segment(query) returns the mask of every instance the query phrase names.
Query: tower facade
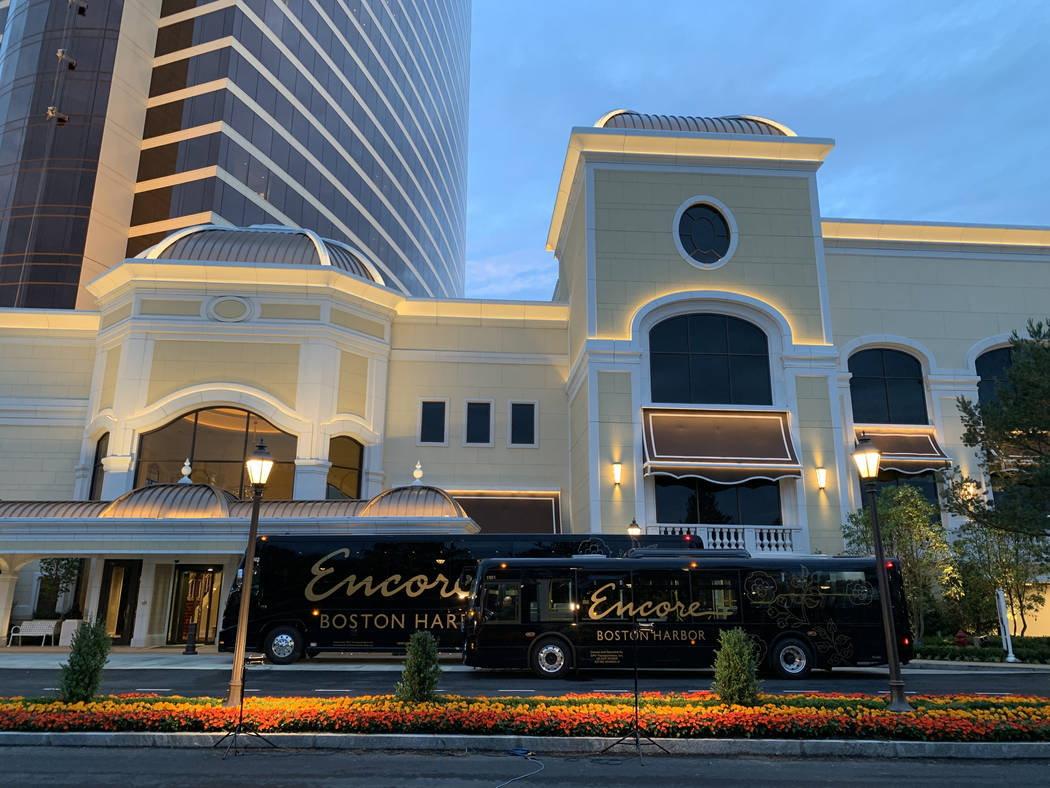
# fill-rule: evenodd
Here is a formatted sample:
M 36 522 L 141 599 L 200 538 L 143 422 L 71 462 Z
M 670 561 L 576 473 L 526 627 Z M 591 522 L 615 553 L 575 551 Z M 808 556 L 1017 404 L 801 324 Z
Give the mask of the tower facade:
M 0 99 L 8 104 L 0 145 L 0 307 L 90 307 L 91 298 L 81 285 L 127 256 L 135 255 L 178 228 L 201 224 L 276 224 L 305 227 L 350 244 L 380 270 L 388 285 L 410 295 L 448 297 L 463 293 L 470 2 L 363 2 L 132 0 L 83 7 L 54 0 L 13 0 L 0 55 Z M 26 93 L 27 74 L 32 75 L 33 92 Z

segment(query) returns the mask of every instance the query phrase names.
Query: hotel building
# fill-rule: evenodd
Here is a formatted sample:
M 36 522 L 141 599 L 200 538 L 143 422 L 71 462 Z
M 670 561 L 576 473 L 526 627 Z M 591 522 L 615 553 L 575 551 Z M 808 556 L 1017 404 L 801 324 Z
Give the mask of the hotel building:
M 835 219 L 821 213 L 816 175 L 835 143 L 757 117 L 667 117 L 619 110 L 571 133 L 546 242 L 557 258 L 559 282 L 551 303 L 410 295 L 387 279 L 391 263 L 325 232 L 265 227 L 238 229 L 211 224 L 178 232 L 88 281 L 91 310 L 0 310 L 0 443 L 4 448 L 0 511 L 0 624 L 32 615 L 35 558 L 60 554 L 88 559 L 82 598 L 87 613 L 126 610 L 113 632 L 136 646 L 176 640 L 187 572 L 209 573 L 218 607 L 244 547 L 247 521 L 241 464 L 252 439 L 264 436 L 278 463 L 264 503 L 262 529 L 554 531 L 621 534 L 633 519 L 649 533 L 688 528 L 713 548 L 746 548 L 754 554 L 839 552 L 844 519 L 860 506 L 860 487 L 849 454 L 859 433 L 868 433 L 883 452 L 883 484 L 915 483 L 935 500 L 934 472 L 950 463 L 976 474 L 975 455 L 963 445 L 956 396 L 975 398 L 1001 374 L 1010 333 L 1044 311 L 1050 295 L 1050 228 Z M 410 483 L 417 461 L 433 494 L 396 507 L 388 490 Z M 192 484 L 176 485 L 186 459 Z
M 201 224 L 236 225 L 272 224 L 305 227 L 349 245 L 379 270 L 386 285 L 407 295 L 446 298 L 463 294 L 469 38 L 469 3 L 459 0 L 437 2 L 218 0 L 113 0 L 103 3 L 15 0 L 0 4 L 0 18 L 5 17 L 0 66 L 0 307 L 95 309 L 88 282 L 179 229 Z

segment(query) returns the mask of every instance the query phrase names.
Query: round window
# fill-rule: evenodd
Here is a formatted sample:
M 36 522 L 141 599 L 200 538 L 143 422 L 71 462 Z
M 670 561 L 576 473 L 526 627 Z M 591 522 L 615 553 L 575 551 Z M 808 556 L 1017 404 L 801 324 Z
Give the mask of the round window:
M 705 203 L 697 203 L 682 212 L 678 227 L 679 238 L 684 251 L 694 261 L 701 264 L 715 264 L 727 255 L 731 241 L 731 232 L 725 217 L 717 209 Z

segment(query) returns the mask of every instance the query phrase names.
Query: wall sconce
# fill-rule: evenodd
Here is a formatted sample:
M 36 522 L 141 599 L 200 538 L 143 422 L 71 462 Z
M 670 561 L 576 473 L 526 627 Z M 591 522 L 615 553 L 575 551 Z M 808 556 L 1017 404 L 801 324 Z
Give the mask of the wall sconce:
M 827 469 L 823 467 L 819 467 L 815 469 L 817 484 L 819 489 L 825 490 L 827 485 Z
M 620 485 L 622 478 L 622 463 L 617 462 L 612 464 L 613 480 L 614 485 Z

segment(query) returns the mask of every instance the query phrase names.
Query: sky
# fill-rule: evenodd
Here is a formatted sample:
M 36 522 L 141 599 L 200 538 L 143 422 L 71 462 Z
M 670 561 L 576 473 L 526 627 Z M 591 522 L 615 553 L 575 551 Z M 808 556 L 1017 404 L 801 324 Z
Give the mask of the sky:
M 572 127 L 590 126 L 606 112 L 623 107 L 645 113 L 708 116 L 752 114 L 780 121 L 802 136 L 834 139 L 837 144 L 817 174 L 823 217 L 1050 226 L 1050 4 L 1043 0 L 975 2 L 971 0 L 789 1 L 634 0 L 473 0 L 467 225 L 467 297 L 550 300 L 556 280 L 556 260 L 544 249 L 556 190 Z

